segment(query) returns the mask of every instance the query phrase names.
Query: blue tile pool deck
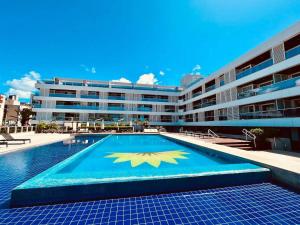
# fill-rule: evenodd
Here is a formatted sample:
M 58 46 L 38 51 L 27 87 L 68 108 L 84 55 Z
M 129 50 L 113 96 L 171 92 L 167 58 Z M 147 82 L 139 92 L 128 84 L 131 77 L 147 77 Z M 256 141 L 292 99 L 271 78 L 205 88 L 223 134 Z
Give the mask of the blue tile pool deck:
M 0 224 L 98 224 L 176 224 L 300 224 L 300 194 L 280 186 L 268 183 L 245 185 L 188 192 L 136 197 L 73 203 L 12 209 L 8 208 L 11 190 L 25 181 L 86 147 L 88 143 L 83 143 L 79 141 L 73 144 L 65 146 L 64 150 L 55 148 L 56 143 L 44 147 L 38 151 L 34 149 L 6 154 L 0 156 Z M 97 137 L 91 137 L 90 141 L 94 142 Z
M 62 203 L 112 198 L 128 197 L 162 193 L 196 190 L 202 188 L 211 188 L 236 185 L 259 183 L 269 181 L 270 177 L 270 170 L 227 155 L 211 155 L 204 153 L 205 149 L 201 147 L 192 147 L 184 143 L 178 142 L 157 134 L 137 135 L 128 134 L 122 135 L 109 135 L 87 148 L 18 186 L 12 191 L 11 202 L 12 207 L 20 207 L 44 204 Z

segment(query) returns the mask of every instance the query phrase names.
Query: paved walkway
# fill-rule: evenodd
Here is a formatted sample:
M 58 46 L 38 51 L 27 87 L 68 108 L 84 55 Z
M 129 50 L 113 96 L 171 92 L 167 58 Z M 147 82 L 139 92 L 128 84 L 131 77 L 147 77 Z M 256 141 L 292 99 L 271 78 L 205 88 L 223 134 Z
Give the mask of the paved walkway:
M 225 153 L 237 156 L 251 161 L 261 165 L 269 168 L 274 172 L 276 172 L 275 176 L 276 176 L 280 179 L 288 179 L 283 181 L 300 189 L 300 154 L 291 154 L 285 153 L 285 154 L 281 151 L 273 151 L 275 152 L 267 151 L 249 151 L 212 143 L 210 143 L 214 140 L 205 139 L 201 139 L 198 137 L 187 136 L 183 134 L 175 133 L 163 133 L 162 135 L 180 140 L 186 141 L 197 145 L 209 148 Z M 291 173 L 285 173 L 289 171 Z
M 29 138 L 31 139 L 31 143 L 26 142 L 24 145 L 22 142 L 10 142 L 10 143 L 7 148 L 5 145 L 0 145 L 0 155 L 6 153 L 21 150 L 27 148 L 29 148 L 39 146 L 56 142 L 64 140 L 71 138 L 70 134 L 55 134 L 57 133 L 51 134 L 37 134 L 33 132 L 29 132 L 27 133 L 21 133 L 13 134 L 11 135 L 15 138 Z M 0 140 L 4 139 L 0 134 Z

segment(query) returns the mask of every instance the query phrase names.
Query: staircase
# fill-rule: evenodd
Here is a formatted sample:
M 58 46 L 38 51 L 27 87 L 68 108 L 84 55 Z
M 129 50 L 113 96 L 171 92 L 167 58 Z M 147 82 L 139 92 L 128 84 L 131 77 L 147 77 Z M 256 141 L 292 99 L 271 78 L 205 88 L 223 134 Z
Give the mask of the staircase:
M 253 146 L 253 142 L 251 141 L 244 140 L 240 139 L 224 138 L 220 138 L 213 143 L 223 145 L 230 147 L 236 148 L 244 150 L 254 150 Z

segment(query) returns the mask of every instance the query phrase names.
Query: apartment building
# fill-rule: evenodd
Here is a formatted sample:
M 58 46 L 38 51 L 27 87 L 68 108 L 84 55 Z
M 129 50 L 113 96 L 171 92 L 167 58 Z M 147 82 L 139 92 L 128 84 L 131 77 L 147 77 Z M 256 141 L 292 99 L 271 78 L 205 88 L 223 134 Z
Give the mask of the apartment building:
M 5 102 L 6 98 L 5 95 L 0 95 L 0 127 L 3 123 L 4 116 Z
M 40 81 L 35 86 L 40 92 L 32 97 L 33 109 L 37 114 L 34 122 L 43 121 L 55 121 L 63 123 L 65 121 L 79 121 L 83 122 L 100 120 L 111 121 L 120 121 L 147 120 L 152 125 L 159 125 L 171 127 L 197 127 L 202 126 L 225 127 L 283 127 L 291 129 L 294 135 L 299 137 L 300 117 L 300 21 L 292 26 L 210 75 L 204 78 L 200 77 L 184 79 L 184 84 L 180 87 L 172 87 L 111 82 L 58 78 L 52 80 Z M 187 85 L 187 80 L 193 81 Z

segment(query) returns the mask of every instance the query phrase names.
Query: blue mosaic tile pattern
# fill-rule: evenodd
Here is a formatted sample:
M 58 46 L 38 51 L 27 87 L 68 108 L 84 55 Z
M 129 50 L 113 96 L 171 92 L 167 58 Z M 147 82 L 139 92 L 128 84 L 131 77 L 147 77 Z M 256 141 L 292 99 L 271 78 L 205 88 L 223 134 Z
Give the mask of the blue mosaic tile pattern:
M 38 173 L 46 169 L 67 157 L 79 151 L 86 146 L 79 138 L 78 143 L 68 146 L 67 144 L 63 150 L 55 148 L 55 144 L 37 149 L 9 154 L 0 157 L 0 224 L 8 225 L 13 224 L 99 224 L 107 225 L 109 224 L 122 225 L 130 224 L 149 225 L 159 225 L 166 224 L 170 225 L 181 224 L 300 224 L 300 195 L 296 193 L 276 185 L 268 183 L 221 188 L 188 192 L 158 195 L 95 201 L 46 206 L 42 206 L 13 209 L 7 208 L 10 195 L 11 189 Z M 90 139 L 90 143 L 97 140 Z

